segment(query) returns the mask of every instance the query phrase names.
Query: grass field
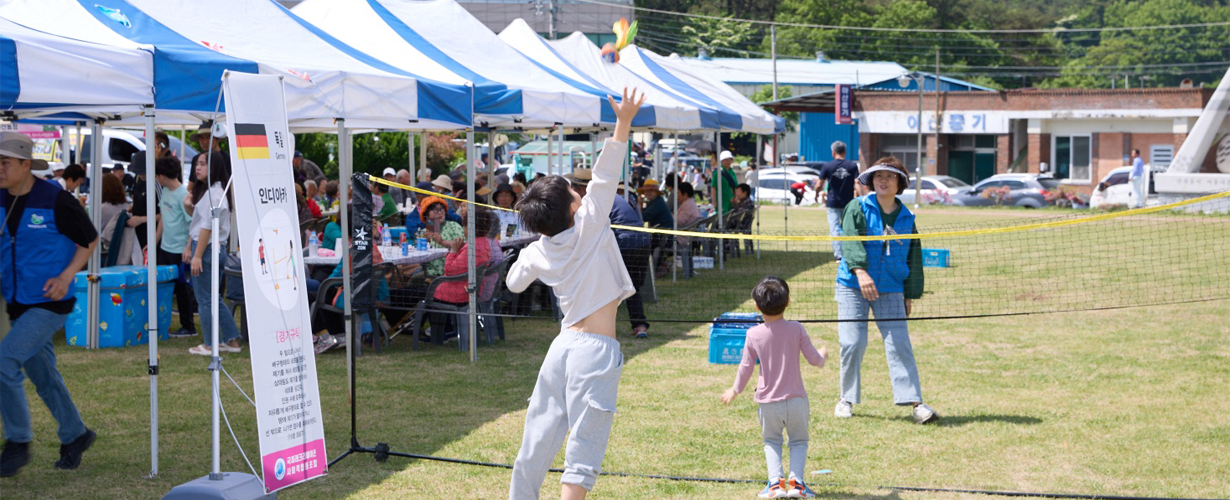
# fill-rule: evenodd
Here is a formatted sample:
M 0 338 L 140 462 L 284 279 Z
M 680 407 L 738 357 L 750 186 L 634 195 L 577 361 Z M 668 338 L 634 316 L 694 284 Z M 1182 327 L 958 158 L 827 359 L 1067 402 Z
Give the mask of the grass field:
M 838 390 L 837 364 L 803 372 L 812 408 L 808 470 L 832 469 L 833 475 L 806 478 L 823 497 L 872 499 L 969 498 L 969 494 L 893 491 L 878 485 L 1221 499 L 1230 496 L 1230 402 L 1223 396 L 1230 385 L 1230 301 L 1222 301 L 1029 316 L 912 322 L 911 331 L 926 401 L 944 417 L 937 425 L 914 426 L 906 409 L 893 406 L 881 342 L 871 341 L 864 368 L 864 402 L 849 421 L 831 417 Z M 58 339 L 59 366 L 87 423 L 100 435 L 77 472 L 54 471 L 51 465 L 58 456 L 54 422 L 27 383 L 35 429 L 34 460 L 16 477 L 0 481 L 2 498 L 157 498 L 176 485 L 209 472 L 209 409 L 207 360 L 187 353 L 193 338 L 163 343 L 161 389 L 161 470 L 158 478 L 146 479 L 149 468 L 147 348 L 88 351 L 67 347 Z M 358 441 L 366 447 L 385 441 L 394 451 L 511 464 L 519 446 L 526 399 L 558 323 L 523 319 L 507 323 L 508 340 L 481 349 L 477 365 L 453 346 L 410 349 L 409 339 L 399 337 L 384 355 L 366 351 L 358 364 Z M 621 339 L 626 360 L 616 418 L 604 468 L 616 472 L 762 480 L 765 470 L 755 404 L 746 394 L 725 408 L 717 398 L 734 378 L 734 366 L 708 364 L 705 324 L 658 322 L 648 340 Z M 509 472 L 505 469 L 396 458 L 381 463 L 362 453 L 342 461 L 326 477 L 283 491 L 284 499 L 506 498 Z M 760 270 L 789 271 L 798 285 L 790 316 L 824 316 L 831 305 L 831 281 L 836 265 L 812 243 L 814 258 L 781 252 L 732 260 L 727 273 L 712 271 L 682 285 L 659 281 L 660 302 L 650 306 L 651 316 L 669 313 L 682 302 L 695 311 L 749 309 L 748 293 Z M 1055 290 L 1054 282 L 1021 277 L 1027 257 L 1013 248 L 1029 241 L 1004 237 L 983 248 L 952 246 L 965 261 L 935 283 L 967 281 L 966 290 L 983 289 L 986 304 L 1011 305 L 1014 290 Z M 590 499 L 753 498 L 762 486 L 603 476 Z M 1225 295 L 1228 235 L 1223 224 L 1204 237 L 1222 245 L 1182 251 L 1189 259 L 1221 254 L 1221 261 L 1204 259 L 1204 273 L 1160 271 L 1167 263 L 1141 263 L 1159 269 L 1119 283 L 1120 287 L 1168 290 L 1184 282 L 1210 296 Z M 332 352 L 317 358 L 330 457 L 344 450 L 350 438 L 344 355 Z M 939 210 L 920 213 L 920 227 L 992 225 L 1034 217 L 1067 217 L 1058 211 Z M 250 457 L 258 453 L 253 409 L 224 378 L 223 400 L 240 441 Z M 790 228 L 823 234 L 827 228 L 821 209 L 790 209 Z M 924 313 L 942 311 L 941 303 L 975 296 L 931 287 L 919 306 Z M 247 352 L 226 357 L 226 369 L 245 387 L 252 383 Z M 836 330 L 830 324 L 811 324 L 812 341 L 837 352 Z M 247 471 L 224 426 L 223 470 Z M 1116 258 L 1120 241 L 1109 236 L 1088 254 L 1091 260 Z M 780 229 L 781 208 L 762 211 L 765 232 Z M 558 496 L 558 474 L 547 475 L 543 498 Z M 1054 292 L 1067 301 L 1080 297 L 1076 286 Z M 1117 279 L 1090 266 L 1077 274 Z M 696 289 L 707 291 L 704 304 L 688 297 Z M 1189 235 L 1191 230 L 1172 229 L 1170 235 Z

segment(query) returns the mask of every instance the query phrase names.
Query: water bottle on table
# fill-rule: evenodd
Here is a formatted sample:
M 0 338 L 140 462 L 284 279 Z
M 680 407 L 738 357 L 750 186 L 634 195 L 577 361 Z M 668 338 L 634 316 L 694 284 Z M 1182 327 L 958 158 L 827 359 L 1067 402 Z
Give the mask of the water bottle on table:
M 382 237 L 382 241 L 381 246 L 386 247 L 392 246 L 391 231 L 390 233 L 389 228 L 387 225 L 381 228 Z
M 308 256 L 316 256 L 318 252 L 319 244 L 319 239 L 316 232 L 308 230 Z
M 426 251 L 428 248 L 428 242 L 425 235 L 426 232 L 425 229 L 418 229 L 416 236 L 416 250 L 421 251 Z

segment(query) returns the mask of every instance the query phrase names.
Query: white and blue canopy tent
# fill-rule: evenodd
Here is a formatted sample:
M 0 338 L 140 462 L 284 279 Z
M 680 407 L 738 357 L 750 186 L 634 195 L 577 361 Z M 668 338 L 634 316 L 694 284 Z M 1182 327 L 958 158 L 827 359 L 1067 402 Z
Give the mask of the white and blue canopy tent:
M 153 69 L 152 54 L 135 46 L 120 47 L 66 38 L 30 29 L 0 17 L 0 111 L 11 113 L 13 117 L 39 110 L 53 112 L 61 108 L 85 109 L 93 107 L 139 111 L 142 104 L 153 102 Z
M 621 51 L 621 64 L 646 79 L 700 103 L 726 110 L 722 115 L 722 131 L 748 132 L 767 135 L 784 130 L 784 121 L 767 112 L 725 83 L 699 74 L 678 60 L 661 56 L 632 44 Z
M 535 65 L 545 70 L 573 81 L 582 82 L 616 96 L 622 95 L 622 88 L 610 88 L 593 76 L 574 66 L 553 49 L 522 19 L 516 19 L 499 34 L 498 38 L 521 54 Z M 639 111 L 632 124 L 633 128 L 647 128 L 656 126 L 656 107 L 647 102 Z
M 335 118 L 345 118 L 352 126 L 376 128 L 459 129 L 470 122 L 469 89 L 464 86 L 431 81 L 384 63 L 331 38 L 271 1 L 222 0 L 206 3 L 182 1 L 114 0 L 79 2 L 68 0 L 17 0 L 0 5 L 0 16 L 37 31 L 118 47 L 143 48 L 153 53 L 154 107 L 160 111 L 160 124 L 179 118 L 185 123 L 197 123 L 215 110 L 223 70 L 286 76 L 288 113 L 293 129 L 333 129 Z
M 671 91 L 642 78 L 620 65 L 606 62 L 601 56 L 601 49 L 592 43 L 584 34 L 577 32 L 558 40 L 547 41 L 535 34 L 517 30 L 516 42 L 518 47 L 525 47 L 527 51 L 542 50 L 538 46 L 544 43 L 558 57 L 580 72 L 611 89 L 638 88 L 646 92 L 646 103 L 653 105 L 654 122 L 651 128 L 656 130 L 677 131 L 715 129 L 719 127 L 718 112 L 713 108 L 701 105 L 681 97 Z M 515 38 L 510 31 L 509 38 Z
M 393 65 L 442 81 L 474 85 L 474 125 L 482 128 L 539 129 L 561 125 L 567 127 L 597 127 L 614 124 L 614 116 L 606 100 L 607 90 L 546 70 L 504 43 L 454 0 L 439 0 L 420 2 L 397 2 L 385 0 L 308 0 L 296 6 L 292 12 L 336 38 Z
M 53 111 L 79 113 L 72 117 L 105 119 L 111 123 L 144 120 L 147 150 L 153 150 L 154 123 L 195 125 L 218 110 L 222 76 L 226 71 L 269 74 L 284 77 L 291 128 L 298 130 L 338 130 L 344 193 L 350 177 L 348 127 L 434 130 L 467 128 L 472 122 L 472 92 L 468 86 L 435 82 L 394 67 L 335 40 L 272 1 L 220 0 L 206 3 L 183 1 L 132 1 L 13 0 L 0 3 L 5 39 L 0 48 L 16 58 L 0 66 L 21 76 L 18 86 L 6 81 L 4 108 L 11 117 L 36 116 Z M 65 65 L 65 57 L 29 57 L 47 52 L 19 50 L 16 34 L 40 33 L 42 42 L 95 44 L 70 54 L 82 59 Z M 157 473 L 157 324 L 150 324 L 152 475 Z M 153 176 L 147 176 L 147 190 L 155 191 Z M 156 301 L 150 296 L 151 317 L 156 317 Z M 101 121 L 95 121 L 94 136 L 101 136 Z M 97 274 L 97 252 L 91 262 L 91 272 Z M 150 259 L 148 273 L 154 277 L 155 259 Z M 215 413 L 215 470 L 218 445 Z M 89 302 L 96 307 L 97 293 L 91 292 Z M 96 159 L 103 141 L 94 141 Z M 149 196 L 147 210 L 153 212 L 153 196 Z M 93 178 L 102 174 L 96 163 Z M 343 207 L 343 231 L 347 223 Z M 130 66 L 120 66 L 117 58 Z

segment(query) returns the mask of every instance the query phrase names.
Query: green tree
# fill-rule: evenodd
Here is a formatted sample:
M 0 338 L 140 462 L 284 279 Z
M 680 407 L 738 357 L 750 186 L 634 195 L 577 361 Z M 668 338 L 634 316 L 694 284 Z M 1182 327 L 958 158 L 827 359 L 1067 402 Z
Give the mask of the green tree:
M 1175 86 L 1184 78 L 1209 79 L 1210 66 L 1200 64 L 1224 61 L 1230 54 L 1225 46 L 1230 30 L 1223 26 L 1211 27 L 1118 31 L 1103 32 L 1096 46 L 1087 50 L 1083 56 L 1071 60 L 1065 65 L 1061 76 L 1046 81 L 1044 85 L 1052 87 L 1110 87 L 1112 78 L 1128 74 L 1132 86 L 1140 85 L 1139 76 L 1148 76 L 1147 86 Z M 1152 0 L 1138 1 L 1116 0 L 1106 5 L 1100 14 L 1107 26 L 1119 27 L 1210 23 L 1230 21 L 1230 9 L 1224 6 L 1207 6 L 1192 0 Z M 1224 65 L 1211 66 L 1218 73 L 1224 72 Z
M 315 133 L 294 134 L 295 140 L 295 148 L 302 153 L 304 157 L 316 163 L 329 178 L 336 179 L 338 175 L 338 163 L 336 158 L 337 144 L 337 134 Z
M 773 100 L 772 85 L 764 85 L 748 98 L 755 103 L 769 102 Z M 779 115 L 785 120 L 787 132 L 793 132 L 797 129 L 797 125 L 799 118 L 799 112 L 784 112 Z M 782 99 L 792 97 L 791 87 L 782 85 L 778 85 L 778 99 Z M 733 137 L 754 139 L 757 134 L 743 133 L 734 133 Z M 765 108 L 766 111 L 772 113 L 771 109 Z
M 696 55 L 698 49 L 702 48 L 707 50 L 710 55 L 717 56 L 750 57 L 746 49 L 758 33 L 750 23 L 729 21 L 729 19 L 691 18 L 680 30 L 680 34 L 683 38 L 683 45 L 688 48 L 687 55 Z

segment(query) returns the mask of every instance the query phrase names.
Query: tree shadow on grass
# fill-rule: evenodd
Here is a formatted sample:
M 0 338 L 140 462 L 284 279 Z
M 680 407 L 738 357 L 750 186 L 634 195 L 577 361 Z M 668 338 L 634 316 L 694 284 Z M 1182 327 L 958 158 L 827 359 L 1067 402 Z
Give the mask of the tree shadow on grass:
M 1042 423 L 1042 419 L 1033 416 L 1019 415 L 943 415 L 939 420 L 926 424 L 942 427 L 959 427 L 972 424 L 998 424 L 1021 425 L 1034 425 Z M 882 419 L 889 421 L 897 421 L 913 423 L 912 417 L 907 415 L 887 417 L 855 414 L 854 418 Z
M 1042 419 L 1033 416 L 1017 415 L 975 415 L 965 416 L 959 415 L 955 416 L 949 415 L 944 415 L 939 421 L 935 422 L 938 426 L 945 427 L 958 427 L 973 424 L 987 424 L 1034 425 L 1042 423 Z

